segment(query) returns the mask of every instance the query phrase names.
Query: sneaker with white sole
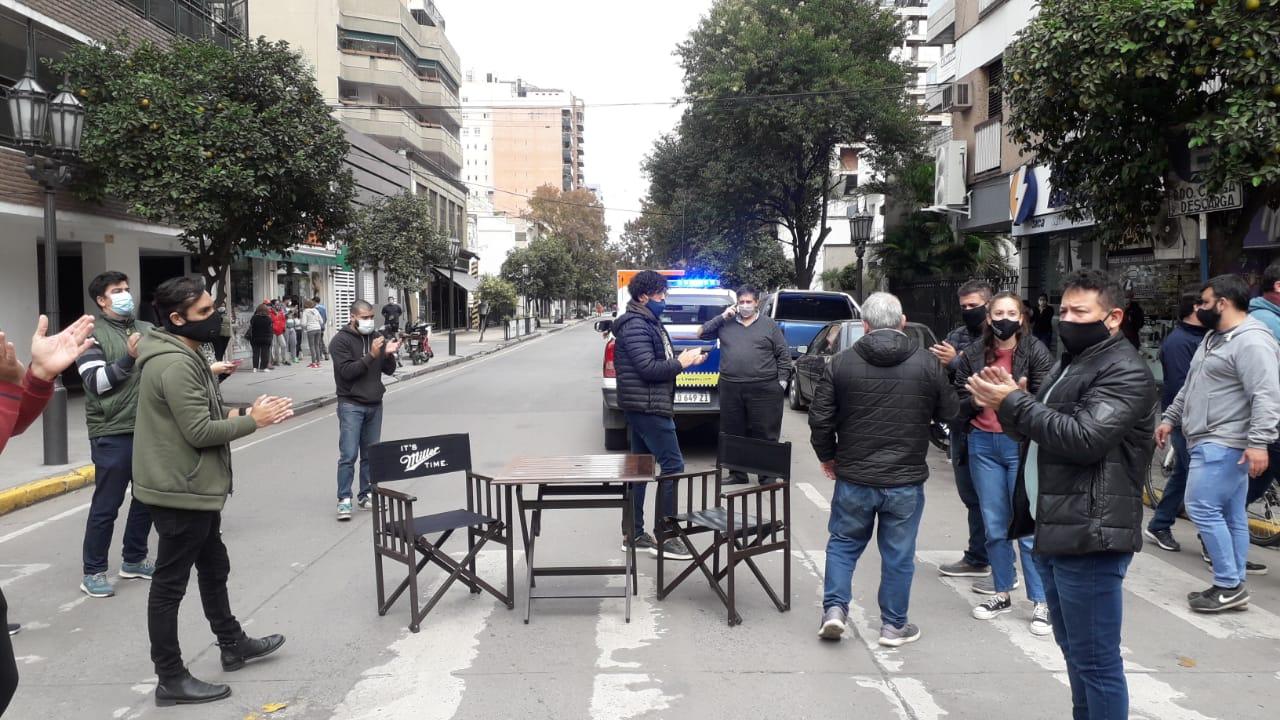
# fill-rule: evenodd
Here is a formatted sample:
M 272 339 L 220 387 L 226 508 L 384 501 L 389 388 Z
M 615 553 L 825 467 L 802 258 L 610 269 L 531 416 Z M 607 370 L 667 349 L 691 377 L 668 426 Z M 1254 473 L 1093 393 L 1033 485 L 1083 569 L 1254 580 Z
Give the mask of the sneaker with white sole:
M 991 569 L 989 565 L 975 565 L 963 559 L 959 561 L 939 566 L 939 573 L 944 576 L 953 577 L 989 577 L 991 574 Z
M 1203 593 L 1189 597 L 1189 606 L 1193 611 L 1203 613 L 1215 613 L 1247 605 L 1250 599 L 1247 589 L 1242 585 L 1232 588 L 1223 588 L 1215 585 Z
M 371 496 L 367 495 L 358 498 L 357 503 L 360 508 L 366 510 L 370 510 L 372 507 L 372 501 Z
M 338 521 L 349 521 L 352 516 L 352 502 L 350 498 L 344 498 L 337 503 L 337 517 Z
M 1031 633 L 1036 636 L 1040 637 L 1047 636 L 1053 633 L 1053 630 L 1049 615 L 1049 610 L 1046 603 L 1034 603 L 1032 617 L 1029 627 Z
M 671 538 L 662 543 L 662 553 L 664 558 L 676 560 L 692 560 L 693 556 L 688 550 L 684 543 L 676 538 Z M 651 552 L 655 558 L 658 556 L 658 550 L 655 544 L 654 548 Z
M 80 586 L 80 590 L 90 597 L 97 598 L 105 598 L 114 596 L 114 589 L 107 579 L 105 571 L 99 573 L 84 575 Z
M 1003 597 L 995 595 L 978 606 L 974 607 L 971 614 L 975 619 L 984 620 L 990 620 L 1001 615 L 1012 612 L 1012 600 L 1008 595 Z
M 825 640 L 837 641 L 841 639 L 847 628 L 848 616 L 846 611 L 837 605 L 825 609 L 820 624 L 819 637 Z
M 985 595 L 996 595 L 996 591 L 993 578 L 987 577 L 974 581 L 971 587 L 972 592 Z M 1020 586 L 1020 581 L 1016 577 L 1011 590 L 1017 590 Z
M 881 646 L 892 647 L 897 647 L 917 641 L 921 636 L 919 628 L 913 624 L 908 623 L 899 628 L 886 623 L 882 626 L 878 642 Z
M 1180 552 L 1181 547 L 1174 537 L 1169 529 L 1152 530 L 1148 528 L 1143 528 L 1143 535 L 1162 549 L 1171 552 Z
M 154 565 L 149 561 L 145 559 L 137 563 L 123 562 L 118 572 L 119 577 L 126 579 L 138 579 L 151 580 L 154 573 Z

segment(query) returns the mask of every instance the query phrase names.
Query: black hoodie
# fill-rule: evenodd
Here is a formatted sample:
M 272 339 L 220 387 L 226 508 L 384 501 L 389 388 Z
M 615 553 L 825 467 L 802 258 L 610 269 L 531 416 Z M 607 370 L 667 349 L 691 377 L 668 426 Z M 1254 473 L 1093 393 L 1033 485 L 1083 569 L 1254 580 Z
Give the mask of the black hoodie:
M 354 402 L 365 405 L 376 405 L 381 403 L 385 390 L 380 374 L 392 375 L 396 368 L 395 358 L 384 353 L 380 358 L 371 355 L 371 346 L 375 335 L 362 335 L 347 324 L 332 339 L 329 349 L 333 364 L 337 398 L 341 401 Z
M 879 330 L 869 333 L 832 359 L 817 387 L 809 413 L 812 445 L 821 463 L 836 459 L 838 479 L 876 487 L 895 487 L 923 483 L 928 477 L 927 459 L 930 420 L 948 421 L 957 413 L 957 398 L 938 360 L 899 330 Z

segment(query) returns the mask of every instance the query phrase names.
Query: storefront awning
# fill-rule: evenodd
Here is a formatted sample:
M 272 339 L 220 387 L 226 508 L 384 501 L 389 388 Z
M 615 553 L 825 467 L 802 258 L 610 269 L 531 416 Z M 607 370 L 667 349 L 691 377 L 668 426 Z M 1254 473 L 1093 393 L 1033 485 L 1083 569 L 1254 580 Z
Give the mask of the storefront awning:
M 323 265 L 347 268 L 345 247 L 337 251 L 336 255 L 327 254 L 322 251 L 309 252 L 305 250 L 298 250 L 288 253 L 271 253 L 255 251 L 248 251 L 242 254 L 247 257 L 284 262 L 313 265 Z
M 454 271 L 453 276 L 453 280 L 456 285 L 469 293 L 477 292 L 479 287 L 479 280 L 462 271 Z M 447 281 L 450 275 L 448 267 L 443 267 L 436 266 L 432 268 L 441 278 Z

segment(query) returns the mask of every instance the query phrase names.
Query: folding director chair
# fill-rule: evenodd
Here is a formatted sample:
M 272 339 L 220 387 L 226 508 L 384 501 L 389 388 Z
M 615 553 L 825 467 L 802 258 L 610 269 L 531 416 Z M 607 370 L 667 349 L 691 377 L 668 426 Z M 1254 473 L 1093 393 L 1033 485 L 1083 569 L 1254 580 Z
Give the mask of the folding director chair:
M 712 589 L 726 606 L 729 626 L 740 624 L 743 620 L 736 610 L 735 572 L 740 562 L 748 567 L 780 612 L 790 610 L 791 567 L 790 540 L 790 443 L 779 443 L 720 434 L 716 470 L 661 477 L 659 481 L 677 479 L 677 515 L 668 518 L 656 528 L 658 548 L 658 600 L 663 599 L 696 570 L 702 571 Z M 668 585 L 665 581 L 664 541 L 673 537 L 678 539 L 694 558 Z M 783 567 L 783 594 L 778 596 L 755 562 L 755 557 L 769 552 L 781 552 Z M 776 479 L 773 483 L 728 491 L 722 489 L 722 480 L 732 470 Z M 705 534 L 711 535 L 711 545 L 699 552 L 691 538 Z M 721 549 L 725 553 L 725 565 L 721 566 Z
M 512 488 L 492 485 L 492 479 L 473 472 L 468 434 L 456 434 L 385 442 L 372 446 L 369 453 L 372 468 L 373 533 L 378 614 L 383 617 L 405 590 L 409 590 L 411 617 L 409 629 L 418 633 L 421 622 L 455 581 L 461 581 L 474 594 L 486 591 L 513 610 L 514 540 L 512 529 Z M 387 482 L 462 472 L 465 476 L 466 507 L 422 516 L 414 516 L 415 497 L 384 487 Z M 489 540 L 505 546 L 506 590 L 501 592 L 477 575 L 476 557 Z M 419 605 L 418 576 L 429 562 L 449 573 L 425 605 Z M 406 565 L 407 577 L 387 596 L 384 581 L 384 558 Z M 468 553 L 458 562 L 441 548 L 454 532 L 466 529 Z

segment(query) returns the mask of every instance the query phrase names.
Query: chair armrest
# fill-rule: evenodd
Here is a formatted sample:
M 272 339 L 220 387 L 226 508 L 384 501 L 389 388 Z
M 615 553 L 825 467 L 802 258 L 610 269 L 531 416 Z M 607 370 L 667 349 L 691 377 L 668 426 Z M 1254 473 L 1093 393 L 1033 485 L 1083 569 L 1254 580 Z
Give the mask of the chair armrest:
M 417 498 L 398 491 L 375 485 L 375 492 L 403 502 L 416 502 Z
M 713 468 L 708 470 L 666 475 L 662 475 L 655 478 L 655 482 L 670 481 L 694 480 L 702 478 L 705 476 L 714 475 L 716 471 Z
M 765 485 L 761 485 L 730 491 L 723 491 L 719 497 L 726 499 L 734 499 L 751 495 L 775 492 L 782 489 L 785 483 L 780 481 Z
M 494 478 L 486 475 L 481 474 L 468 471 L 468 476 L 472 479 L 476 479 L 488 482 L 494 482 Z

